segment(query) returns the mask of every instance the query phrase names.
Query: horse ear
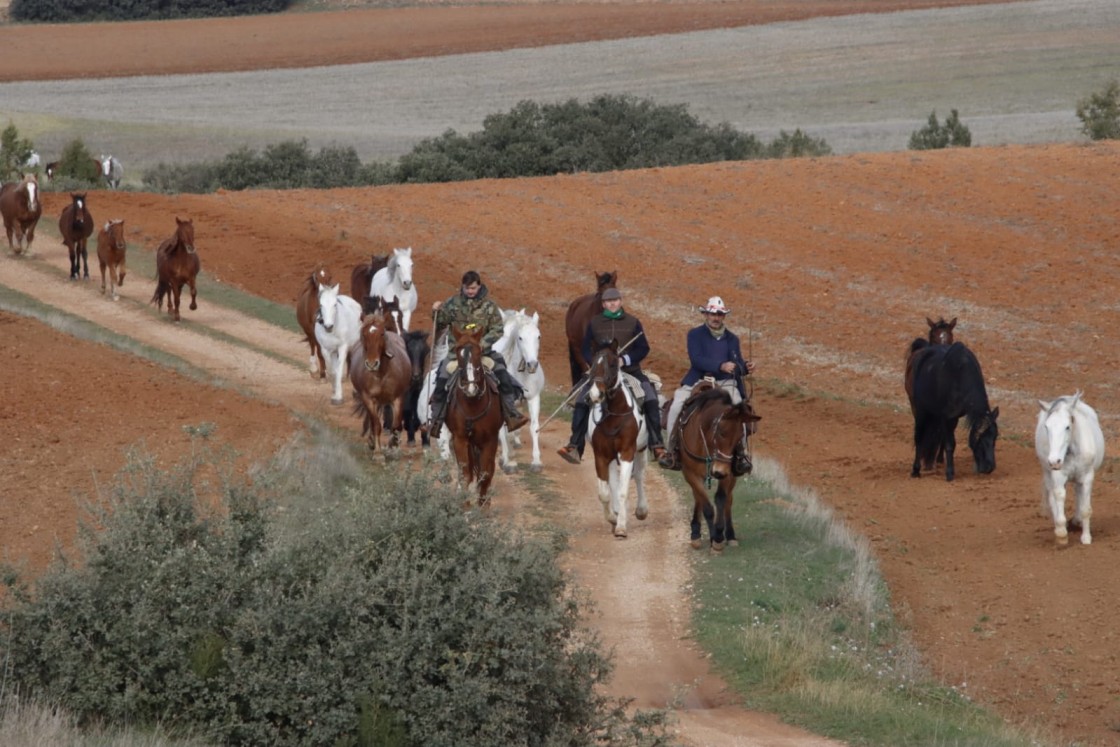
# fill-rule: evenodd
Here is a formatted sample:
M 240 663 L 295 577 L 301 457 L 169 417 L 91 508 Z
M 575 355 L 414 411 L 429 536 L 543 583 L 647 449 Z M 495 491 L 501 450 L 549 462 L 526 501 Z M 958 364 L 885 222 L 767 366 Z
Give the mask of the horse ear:
M 532 320 L 534 324 L 539 324 L 539 312 L 534 312 L 533 317 L 532 315 Z
M 926 319 L 928 326 L 932 329 L 934 328 L 938 325 L 927 316 Z
M 993 422 L 998 418 L 999 412 L 999 407 L 997 406 L 996 408 L 991 411 L 991 419 Z
M 1041 410 L 1045 412 L 1049 410 L 1052 403 L 1039 399 L 1037 400 Z

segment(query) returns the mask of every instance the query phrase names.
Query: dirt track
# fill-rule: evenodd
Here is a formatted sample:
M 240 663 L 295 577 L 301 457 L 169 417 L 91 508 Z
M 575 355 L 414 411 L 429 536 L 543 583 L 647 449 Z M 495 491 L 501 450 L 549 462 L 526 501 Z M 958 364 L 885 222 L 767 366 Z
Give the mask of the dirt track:
M 463 269 L 477 265 L 502 305 L 540 310 L 550 382 L 562 378 L 561 314 L 571 298 L 587 291 L 594 270 L 619 269 L 628 307 L 642 317 L 654 343 L 652 367 L 670 381 L 684 371 L 683 332 L 697 322 L 693 306 L 717 291 L 733 306 L 732 328 L 752 331 L 763 422 L 756 449 L 785 465 L 795 483 L 811 485 L 875 546 L 899 613 L 937 674 L 1008 717 L 1054 729 L 1064 743 L 1113 744 L 1120 715 L 1113 608 L 1120 584 L 1114 572 L 1120 548 L 1114 459 L 1097 479 L 1093 545 L 1054 550 L 1049 522 L 1037 516 L 1039 469 L 1030 445 L 1037 400 L 1081 388 L 1101 414 L 1109 444 L 1118 437 L 1117 354 L 1106 342 L 1118 320 L 1113 291 L 1120 282 L 1120 218 L 1113 195 L 1120 145 L 1065 146 L 863 155 L 793 162 L 737 164 L 531 180 L 353 190 L 167 197 L 93 192 L 90 206 L 95 218 L 125 217 L 133 252 L 152 247 L 180 214 L 194 217 L 206 272 L 276 302 L 291 302 L 304 272 L 319 259 L 344 268 L 401 244 L 414 246 L 422 304 L 450 295 Z M 286 410 L 222 390 L 204 390 L 156 367 L 65 337 L 11 314 L 1 314 L 3 351 L 13 373 L 0 423 L 5 475 L 15 475 L 0 502 L 0 539 L 8 551 L 43 563 L 52 537 L 71 538 L 70 490 L 89 491 L 120 465 L 122 446 L 144 437 L 166 458 L 186 438 L 179 427 L 208 420 L 248 454 L 265 453 L 294 426 Z M 970 473 L 964 447 L 957 482 L 909 478 L 911 424 L 901 387 L 902 355 L 909 340 L 925 331 L 925 316 L 959 316 L 958 336 L 978 353 L 1002 421 L 997 472 L 983 478 Z M 578 530 L 573 570 L 607 600 L 631 598 L 617 587 L 595 586 L 613 562 L 663 568 L 666 557 L 685 558 L 685 526 L 663 509 L 624 544 L 607 539 L 587 482 L 589 467 L 569 468 L 547 451 L 546 474 L 562 483 Z M 216 324 L 220 315 L 202 296 L 200 312 L 175 328 L 144 308 L 151 287 L 133 277 L 116 305 L 53 274 L 16 280 L 31 265 L 0 257 L 0 284 L 25 285 L 29 293 L 188 356 L 222 357 L 221 345 L 190 342 L 192 325 Z M 301 373 L 305 352 L 297 340 L 279 332 L 269 345 L 290 354 L 291 364 L 260 363 L 277 373 L 268 398 L 327 414 L 326 390 Z M 685 733 L 698 744 L 728 744 L 763 727 L 725 711 L 698 710 Z M 651 670 L 622 668 L 615 688 L 644 694 Z M 669 597 L 652 630 L 679 631 L 681 598 Z M 599 621 L 608 639 L 622 641 L 627 610 L 608 610 Z M 63 250 L 44 234 L 38 247 L 41 260 L 58 267 Z M 203 361 L 195 361 L 235 380 L 259 369 Z M 759 744 L 807 744 L 789 731 L 761 737 Z M 63 196 L 48 195 L 44 223 L 54 223 Z M 503 477 L 499 491 L 509 501 L 515 481 Z M 701 706 L 727 702 L 705 689 Z M 666 669 L 691 661 L 686 648 Z

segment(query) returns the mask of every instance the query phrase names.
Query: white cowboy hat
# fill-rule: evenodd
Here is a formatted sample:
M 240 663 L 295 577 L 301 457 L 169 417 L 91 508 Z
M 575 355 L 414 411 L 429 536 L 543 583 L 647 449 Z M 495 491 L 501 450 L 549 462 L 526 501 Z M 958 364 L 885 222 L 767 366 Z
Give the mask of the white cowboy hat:
M 726 314 L 730 313 L 730 309 L 725 305 L 723 299 L 718 296 L 709 297 L 707 304 L 698 308 L 701 313 L 715 313 Z

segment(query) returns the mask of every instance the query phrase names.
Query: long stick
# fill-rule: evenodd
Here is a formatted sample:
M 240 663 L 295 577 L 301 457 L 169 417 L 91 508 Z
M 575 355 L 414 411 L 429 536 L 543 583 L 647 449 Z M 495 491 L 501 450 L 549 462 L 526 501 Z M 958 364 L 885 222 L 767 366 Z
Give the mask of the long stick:
M 582 395 L 586 377 L 588 372 L 585 372 L 584 377 L 573 386 L 572 390 L 568 396 L 537 428 L 537 433 L 541 432 L 545 426 L 555 418 L 562 408 L 569 404 L 572 399 L 577 395 Z M 640 337 L 644 335 L 644 331 L 640 331 L 635 336 L 624 345 L 620 347 L 617 351 L 619 355 Z

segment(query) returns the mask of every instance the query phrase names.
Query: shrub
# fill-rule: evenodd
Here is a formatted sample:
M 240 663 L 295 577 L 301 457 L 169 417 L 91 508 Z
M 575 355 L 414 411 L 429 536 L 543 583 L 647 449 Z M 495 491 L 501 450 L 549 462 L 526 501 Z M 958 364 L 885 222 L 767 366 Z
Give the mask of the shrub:
M 9 681 L 22 692 L 62 706 L 82 719 L 185 726 L 210 739 L 233 745 L 530 745 L 663 745 L 657 715 L 630 720 L 620 704 L 597 693 L 610 668 L 594 637 L 579 626 L 581 605 L 557 568 L 555 545 L 510 532 L 504 525 L 460 508 L 463 497 L 426 478 L 405 476 L 387 484 L 365 477 L 343 484 L 333 498 L 283 497 L 284 477 L 263 469 L 253 487 L 230 480 L 224 463 L 202 449 L 190 462 L 169 474 L 157 471 L 151 460 L 134 460 L 109 503 L 84 525 L 82 562 L 60 562 L 32 588 L 10 576 L 1 632 Z
M 914 150 L 941 149 L 947 147 L 969 147 L 971 143 L 971 134 L 969 129 L 960 121 L 957 110 L 953 109 L 943 125 L 939 124 L 935 111 L 930 114 L 927 125 L 911 134 L 908 148 Z
M 55 173 L 55 177 L 67 177 L 87 183 L 98 183 L 102 177 L 95 159 L 89 151 L 82 140 L 79 138 L 72 141 L 65 146 L 61 155 Z
M 116 0 L 109 2 L 98 0 L 12 0 L 9 10 L 10 17 L 17 21 L 48 22 L 107 21 L 248 15 L 284 11 L 292 4 L 292 0 Z
M 782 130 L 777 138 L 767 145 L 765 152 L 768 158 L 811 157 L 829 155 L 833 152 L 825 140 L 812 138 L 797 128 L 792 134 Z
M 1082 132 L 1093 140 L 1110 139 L 1120 139 L 1120 82 L 1113 80 L 1102 91 L 1094 93 L 1079 102 L 1075 113 L 1082 123 Z
M 17 128 L 10 121 L 8 126 L 0 134 L 0 182 L 13 180 L 24 168 L 33 151 L 33 144 L 29 139 L 21 138 Z

